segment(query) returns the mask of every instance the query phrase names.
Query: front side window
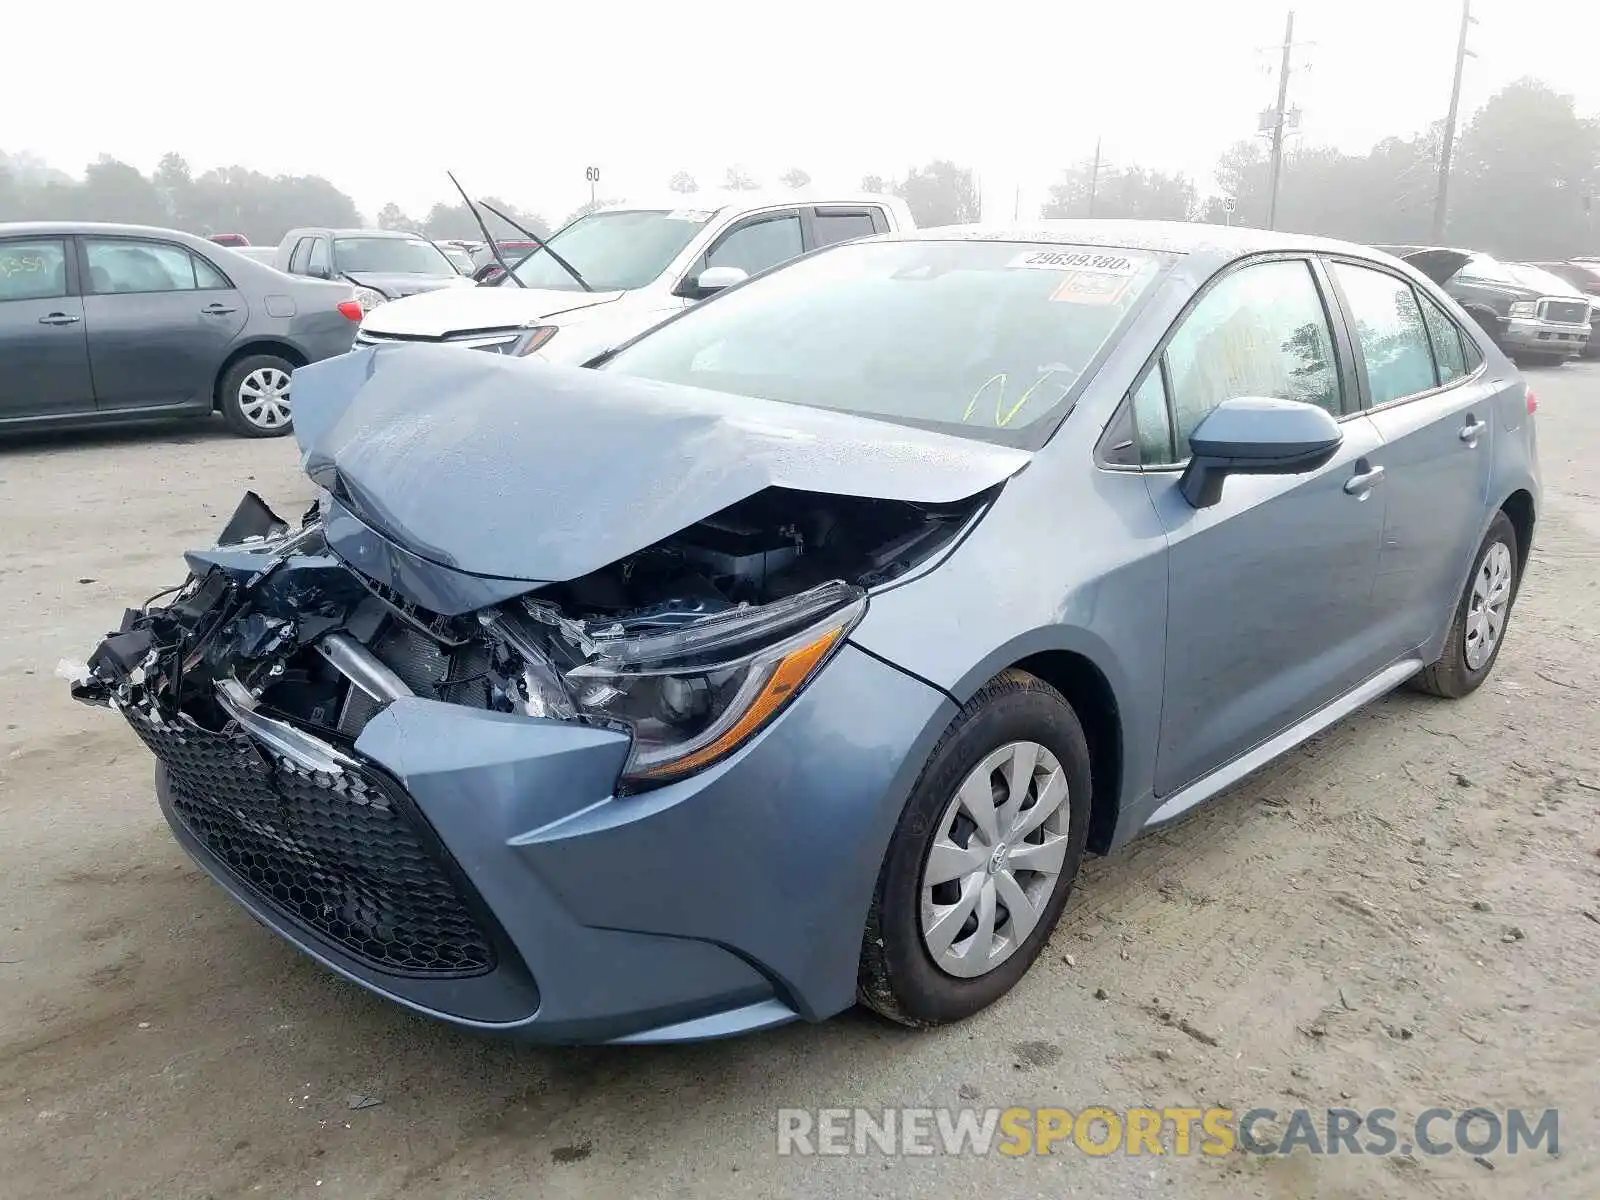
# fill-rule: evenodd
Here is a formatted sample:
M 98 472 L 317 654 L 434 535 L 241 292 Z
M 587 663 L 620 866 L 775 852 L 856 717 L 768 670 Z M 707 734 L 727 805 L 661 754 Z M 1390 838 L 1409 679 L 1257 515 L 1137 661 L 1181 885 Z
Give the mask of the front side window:
M 132 294 L 195 290 L 196 284 L 193 259 L 185 249 L 167 244 L 129 239 L 85 239 L 84 243 L 90 276 L 90 291 L 96 294 Z
M 1342 410 L 1342 396 L 1328 317 L 1309 264 L 1301 260 L 1281 260 L 1247 266 L 1225 276 L 1205 294 L 1171 339 L 1165 353 L 1178 456 L 1187 457 L 1188 439 L 1203 418 L 1225 400 L 1246 397 L 1279 398 L 1316 404 L 1338 417 Z
M 319 237 L 313 239 L 308 255 L 306 268 L 308 273 L 315 274 L 330 274 L 332 270 L 329 243 L 327 239 Z M 355 270 L 354 266 L 346 269 Z
M 362 273 L 419 275 L 428 276 L 454 276 L 457 272 L 437 246 L 423 238 L 361 236 L 336 238 L 333 243 L 332 264 L 339 272 L 358 275 Z M 312 251 L 312 263 L 316 264 L 327 244 L 319 238 L 318 247 Z
M 1172 255 L 1112 248 L 991 241 L 856 242 L 830 248 L 694 308 L 617 353 L 600 368 L 672 383 L 889 419 L 1012 445 L 1039 445 L 1060 419 L 1078 380 L 1120 330 L 1136 302 L 1175 260 Z
M 305 274 L 313 240 L 311 237 L 302 237 L 297 242 L 292 252 L 288 269 L 291 274 Z
M 643 287 L 658 278 L 712 218 L 712 211 L 687 208 L 675 210 L 610 210 L 589 214 L 571 223 L 547 239 L 547 244 L 578 272 L 595 291 L 631 290 Z M 506 255 L 518 280 L 526 287 L 570 291 L 582 291 L 581 285 L 548 253 L 535 248 L 519 263 L 515 263 L 522 253 Z M 517 287 L 514 281 L 503 278 L 497 286 Z
M 1353 320 L 1358 349 L 1366 364 L 1371 404 L 1377 406 L 1434 388 L 1437 384 L 1428 334 L 1411 284 L 1384 272 L 1340 262 L 1331 265 Z
M 800 219 L 796 213 L 779 217 L 761 218 L 734 229 L 708 252 L 706 267 L 736 267 L 752 275 L 800 255 L 803 250 Z
M 0 242 L 0 301 L 64 298 L 67 294 L 65 243 L 59 239 Z

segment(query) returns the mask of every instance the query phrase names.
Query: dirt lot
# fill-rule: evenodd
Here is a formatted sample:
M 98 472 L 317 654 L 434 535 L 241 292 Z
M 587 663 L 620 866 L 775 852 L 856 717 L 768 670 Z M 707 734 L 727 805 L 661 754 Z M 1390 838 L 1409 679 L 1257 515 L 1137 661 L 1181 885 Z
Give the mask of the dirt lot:
M 413 1018 L 312 966 L 249 919 L 184 858 L 152 801 L 150 759 L 115 716 L 73 705 L 53 670 L 62 656 L 82 657 L 128 603 L 177 581 L 180 549 L 210 540 L 245 486 L 292 512 L 309 497 L 289 444 L 240 442 L 208 429 L 104 434 L 0 445 L 0 1159 L 5 1196 L 587 1197 L 1038 1195 L 1229 1197 L 1596 1197 L 1600 1183 L 1600 481 L 1600 364 L 1536 372 L 1548 493 L 1535 556 L 1498 670 L 1484 690 L 1457 705 L 1398 694 L 1349 720 L 1184 822 L 1090 867 L 1043 960 L 1004 1003 L 962 1026 L 918 1036 L 858 1015 L 711 1046 L 555 1051 L 477 1039 Z M 1221 1104 L 1279 1108 L 1560 1107 L 1561 1155 L 1421 1158 L 1227 1158 L 795 1159 L 773 1152 L 778 1106 Z

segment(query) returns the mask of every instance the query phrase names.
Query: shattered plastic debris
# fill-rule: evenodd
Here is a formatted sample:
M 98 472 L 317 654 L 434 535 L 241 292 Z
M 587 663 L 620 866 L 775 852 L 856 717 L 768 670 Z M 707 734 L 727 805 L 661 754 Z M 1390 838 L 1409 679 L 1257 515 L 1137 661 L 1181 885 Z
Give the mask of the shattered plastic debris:
M 80 685 L 87 684 L 91 677 L 91 673 L 87 664 L 81 661 L 62 658 L 58 662 L 54 672 L 55 676 L 70 683 Z

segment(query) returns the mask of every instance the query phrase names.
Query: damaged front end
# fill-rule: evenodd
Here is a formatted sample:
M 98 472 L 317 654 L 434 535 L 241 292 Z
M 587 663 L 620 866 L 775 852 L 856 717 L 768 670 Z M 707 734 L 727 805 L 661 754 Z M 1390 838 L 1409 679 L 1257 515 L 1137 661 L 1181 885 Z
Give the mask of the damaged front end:
M 867 589 L 903 575 L 950 545 L 988 497 L 940 506 L 767 489 L 613 565 L 562 584 L 530 584 L 524 595 L 471 613 L 446 617 L 425 610 L 348 565 L 326 542 L 319 502 L 294 530 L 248 493 L 215 549 L 187 554 L 191 575 L 174 595 L 125 614 L 120 629 L 101 642 L 72 692 L 79 700 L 206 732 L 244 731 L 285 769 L 329 774 L 354 762 L 354 741 L 376 713 L 393 700 L 412 696 L 528 717 L 583 722 L 627 732 L 632 744 L 618 789 L 638 790 L 691 774 L 730 754 L 773 718 L 840 645 L 866 609 Z
M 937 505 L 829 496 L 769 488 L 598 571 L 559 583 L 530 582 L 511 598 L 464 613 L 439 615 L 350 564 L 328 532 L 340 502 L 326 492 L 295 529 L 247 493 L 217 546 L 185 555 L 191 573 L 183 585 L 127 613 L 72 680 L 75 699 L 120 710 L 158 759 L 158 792 L 181 841 L 247 891 L 365 968 L 411 977 L 463 977 L 493 971 L 504 941 L 497 924 L 398 780 L 358 750 L 362 731 L 386 705 L 418 699 L 540 721 L 575 722 L 627 734 L 629 748 L 612 792 L 638 791 L 682 779 L 734 753 L 774 719 L 836 652 L 866 610 L 868 590 L 928 563 L 954 543 L 993 494 Z

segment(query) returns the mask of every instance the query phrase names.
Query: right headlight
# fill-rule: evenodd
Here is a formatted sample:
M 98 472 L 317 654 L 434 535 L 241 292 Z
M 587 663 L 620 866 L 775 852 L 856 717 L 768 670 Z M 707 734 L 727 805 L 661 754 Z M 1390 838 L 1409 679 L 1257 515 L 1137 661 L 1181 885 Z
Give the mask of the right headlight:
M 580 715 L 627 727 L 634 738 L 622 779 L 637 786 L 663 783 L 692 774 L 733 753 L 779 714 L 837 651 L 866 610 L 867 600 L 863 590 L 835 582 L 756 609 L 741 608 L 664 631 L 630 633 L 620 628 L 592 634 L 593 656 L 564 674 L 564 683 Z

